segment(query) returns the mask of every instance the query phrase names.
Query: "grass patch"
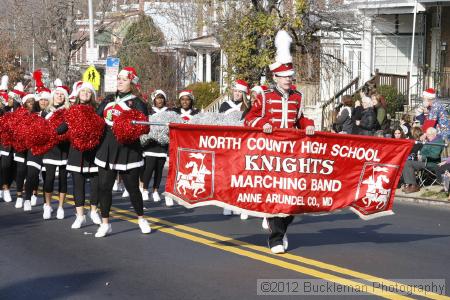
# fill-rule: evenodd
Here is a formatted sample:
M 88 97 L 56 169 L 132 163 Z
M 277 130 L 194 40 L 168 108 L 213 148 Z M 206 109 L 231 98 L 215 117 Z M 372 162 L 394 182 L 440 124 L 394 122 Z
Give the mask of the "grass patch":
M 419 196 L 426 198 L 432 198 L 442 200 L 446 200 L 448 199 L 448 195 L 447 192 L 443 192 L 437 191 L 428 190 L 424 192 Z

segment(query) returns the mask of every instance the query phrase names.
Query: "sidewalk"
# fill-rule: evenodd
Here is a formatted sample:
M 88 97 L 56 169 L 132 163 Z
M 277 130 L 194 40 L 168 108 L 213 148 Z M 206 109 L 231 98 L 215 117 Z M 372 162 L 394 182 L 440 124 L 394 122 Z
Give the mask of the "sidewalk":
M 434 185 L 432 186 L 428 186 L 422 187 L 420 191 L 414 193 L 406 194 L 402 192 L 401 188 L 397 189 L 395 195 L 395 200 L 425 204 L 432 205 L 449 205 L 450 208 L 450 202 L 448 198 L 447 192 L 443 191 L 443 187 L 440 185 Z

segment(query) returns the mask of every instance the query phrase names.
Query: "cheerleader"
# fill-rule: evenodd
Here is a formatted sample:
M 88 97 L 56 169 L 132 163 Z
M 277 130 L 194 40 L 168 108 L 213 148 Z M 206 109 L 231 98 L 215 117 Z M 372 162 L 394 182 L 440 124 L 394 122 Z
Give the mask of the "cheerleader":
M 141 170 L 141 181 L 143 186 L 142 195 L 144 201 L 149 201 L 149 195 L 148 188 L 152 175 L 154 174 L 152 197 L 155 203 L 161 200 L 158 190 L 161 182 L 163 170 L 167 157 L 168 145 L 163 145 L 155 141 L 151 140 L 148 144 L 144 146 L 143 154 L 145 161 L 144 167 Z M 160 114 L 168 109 L 166 105 L 167 101 L 167 97 L 164 91 L 160 90 L 156 90 L 152 95 L 153 106 L 151 108 L 150 115 Z
M 16 193 L 17 197 L 15 205 L 16 208 L 23 208 L 23 194 L 24 182 L 26 177 L 27 167 L 27 151 L 22 152 L 14 152 L 14 160 L 16 163 Z M 31 113 L 35 113 L 39 110 L 34 94 L 26 94 L 22 99 L 22 106 L 26 109 Z M 27 202 L 27 206 L 25 210 L 31 210 L 31 205 L 29 208 Z
M 126 189 L 129 193 L 131 202 L 135 210 L 138 217 L 138 223 L 142 233 L 146 234 L 151 232 L 150 224 L 143 217 L 144 213 L 142 195 L 139 188 L 139 180 L 140 168 L 144 165 L 144 161 L 142 157 L 142 149 L 138 140 L 131 144 L 120 144 L 112 131 L 112 127 L 116 118 L 123 112 L 132 109 L 141 111 L 144 115 L 148 116 L 148 111 L 146 106 L 139 97 L 138 83 L 139 79 L 134 68 L 126 67 L 118 73 L 117 88 L 117 94 L 106 97 L 97 110 L 98 114 L 104 118 L 107 125 L 105 131 L 105 133 L 96 153 L 95 162 L 99 167 L 99 197 L 102 219 L 102 223 L 96 232 L 95 237 L 103 237 L 112 232 L 111 224 L 109 222 L 109 215 L 112 202 L 112 189 L 118 172 L 121 175 Z
M 10 192 L 10 186 L 13 180 L 13 176 L 15 168 L 14 155 L 13 149 L 9 146 L 5 146 L 1 145 L 0 147 L 1 165 L 0 163 L 2 185 L 3 189 L 3 198 L 5 202 L 11 202 L 12 198 Z M 2 114 L 5 113 L 12 112 L 19 108 L 21 105 L 12 94 L 7 93 L 9 79 L 7 75 L 3 75 L 1 82 L 0 90 L 2 93 Z
M 193 94 L 192 90 L 184 90 L 179 93 L 179 107 L 174 109 L 173 111 L 174 111 L 182 117 L 185 121 L 189 121 L 192 117 L 194 115 L 198 114 L 200 111 L 194 107 L 195 98 Z
M 233 86 L 232 96 L 232 100 L 230 99 L 227 101 L 222 103 L 219 109 L 219 113 L 222 113 L 226 115 L 235 112 L 243 111 L 246 107 L 247 101 L 247 96 L 249 93 L 249 86 L 247 82 L 243 80 L 236 80 Z M 233 214 L 239 214 L 236 212 L 229 209 L 223 208 L 223 215 L 229 216 Z M 240 217 L 243 221 L 244 220 L 248 219 L 248 215 L 244 213 L 240 213 Z
M 46 172 L 44 183 L 44 187 L 45 203 L 43 207 L 43 219 L 47 220 L 51 218 L 51 214 L 53 211 L 51 204 L 52 195 L 54 190 L 54 185 L 57 168 L 59 168 L 58 181 L 59 203 L 56 215 L 57 219 L 64 219 L 64 212 L 63 205 L 67 191 L 67 173 L 66 169 L 69 146 L 68 142 L 61 142 L 53 147 L 52 149 L 43 156 L 43 162 Z M 60 80 L 56 80 L 55 83 L 56 87 L 52 94 L 45 118 L 49 119 L 60 110 L 64 110 L 69 107 L 67 87 L 63 86 Z
M 36 206 L 37 202 L 37 194 L 39 183 L 39 175 L 42 170 L 42 177 L 45 178 L 42 157 L 42 155 L 34 155 L 31 150 L 27 151 L 26 163 L 27 167 L 25 185 L 25 200 L 23 205 L 24 211 L 31 211 L 32 207 Z M 41 117 L 44 118 L 46 114 L 49 103 L 52 97 L 51 91 L 45 88 L 41 88 L 37 90 L 38 94 L 36 96 L 38 103 L 38 110 L 37 114 Z
M 73 229 L 80 229 L 86 222 L 86 218 L 84 214 L 85 194 L 85 185 L 87 180 L 89 180 L 91 185 L 90 202 L 91 207 L 89 216 L 94 224 L 101 225 L 101 219 L 97 212 L 98 196 L 98 167 L 94 164 L 95 154 L 95 150 L 86 151 L 82 152 L 76 149 L 71 145 L 69 150 L 66 170 L 72 172 L 73 184 L 73 191 L 76 209 L 76 218 L 71 227 Z M 90 83 L 84 82 L 77 90 L 77 95 L 73 104 L 88 105 L 92 106 L 92 108 L 96 108 L 96 96 L 94 88 Z M 68 126 L 64 124 L 62 127 L 58 128 L 58 133 L 62 133 L 68 130 Z

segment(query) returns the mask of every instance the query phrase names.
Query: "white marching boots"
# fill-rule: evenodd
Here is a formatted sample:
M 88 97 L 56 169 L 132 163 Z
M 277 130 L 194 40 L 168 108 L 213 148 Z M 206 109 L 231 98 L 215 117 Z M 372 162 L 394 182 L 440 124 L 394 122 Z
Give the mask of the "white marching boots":
M 148 190 L 144 190 L 140 193 L 142 194 L 143 201 L 149 201 L 149 194 Z
M 101 223 L 95 235 L 96 238 L 103 237 L 104 237 L 112 232 L 112 229 L 111 224 L 105 224 Z
M 31 198 L 31 204 L 32 206 L 36 206 L 37 205 L 37 201 L 38 199 L 36 195 L 32 195 Z
M 122 195 L 122 198 L 128 198 L 129 197 L 129 193 L 125 188 L 124 191 Z
M 72 229 L 78 229 L 85 225 L 86 221 L 86 216 L 84 215 L 76 215 L 76 219 L 75 220 L 71 226 Z
M 174 205 L 174 202 L 172 198 L 167 196 L 165 196 L 165 203 L 167 207 L 170 207 Z
M 161 201 L 160 195 L 159 195 L 158 191 L 154 191 L 152 194 L 152 197 L 154 202 L 158 202 Z
M 97 211 L 93 211 L 92 208 L 89 214 L 89 215 L 91 219 L 94 224 L 99 225 L 101 224 L 101 219 Z
M 262 224 L 262 228 L 266 230 L 270 229 L 269 228 L 269 226 L 267 218 L 263 218 Z
M 139 218 L 138 220 L 138 224 L 143 234 L 147 234 L 151 232 L 151 228 L 150 225 L 147 220 L 143 218 Z
M 43 219 L 45 219 L 46 220 L 51 218 L 51 214 L 53 210 L 53 208 L 49 205 L 45 203 L 44 202 L 43 209 Z
M 25 200 L 23 204 L 23 207 L 24 211 L 31 211 L 32 209 L 32 205 L 30 200 Z
M 5 202 L 12 202 L 12 198 L 10 192 L 10 190 L 4 190 L 3 193 L 3 198 Z
M 19 197 L 16 199 L 15 208 L 22 208 L 23 206 L 23 198 L 21 197 Z

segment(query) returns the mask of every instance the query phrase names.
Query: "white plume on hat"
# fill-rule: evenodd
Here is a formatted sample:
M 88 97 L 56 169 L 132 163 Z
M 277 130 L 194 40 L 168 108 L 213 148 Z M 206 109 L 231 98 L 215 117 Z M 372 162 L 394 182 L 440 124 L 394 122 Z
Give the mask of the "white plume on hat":
M 56 80 L 55 78 L 54 84 L 55 88 L 63 85 L 62 80 L 58 78 Z
M 19 91 L 24 92 L 24 87 L 22 83 L 23 82 L 19 82 L 14 86 L 14 90 L 18 90 Z
M 277 62 L 281 64 L 291 63 L 292 61 L 292 57 L 290 51 L 290 47 L 293 40 L 292 39 L 290 35 L 284 30 L 280 30 L 276 35 L 275 40 L 275 46 L 277 49 L 275 60 Z
M 3 75 L 1 79 L 0 90 L 8 90 L 8 85 L 9 79 L 8 75 Z

